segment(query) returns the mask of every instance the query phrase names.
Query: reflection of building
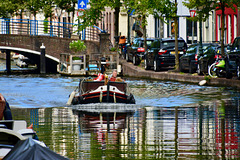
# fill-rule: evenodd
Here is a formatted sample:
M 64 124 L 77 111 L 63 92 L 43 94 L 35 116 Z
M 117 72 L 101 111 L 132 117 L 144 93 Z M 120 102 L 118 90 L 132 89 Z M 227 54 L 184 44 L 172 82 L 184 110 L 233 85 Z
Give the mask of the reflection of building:
M 216 101 L 212 102 L 207 102 L 201 105 L 194 104 L 181 107 L 145 107 L 137 110 L 124 112 L 116 112 L 112 111 L 106 112 L 98 112 L 92 109 L 72 112 L 72 108 L 44 108 L 38 109 L 12 108 L 13 115 L 16 120 L 28 115 L 26 118 L 29 124 L 31 118 L 37 118 L 35 123 L 38 127 L 33 128 L 36 130 L 40 140 L 43 140 L 46 145 L 56 152 L 71 159 L 103 159 L 107 157 L 115 159 L 149 159 L 218 159 L 224 157 L 227 159 L 239 159 L 239 150 L 240 126 L 239 97 L 235 102 L 228 105 L 224 102 L 220 104 Z M 110 110 L 115 109 L 110 107 Z
M 43 141 L 49 148 L 63 156 L 68 157 L 74 157 L 74 159 L 79 159 L 78 150 L 78 143 L 71 143 L 73 142 L 77 142 L 79 141 L 78 136 L 78 130 L 77 117 L 72 114 L 72 112 L 71 108 L 40 108 L 42 109 L 38 109 L 38 117 L 39 115 L 38 124 L 39 124 L 38 128 L 34 128 L 37 132 L 39 139 Z
M 215 124 L 215 141 L 216 155 L 219 157 L 226 157 L 226 159 L 235 159 L 240 156 L 239 149 L 239 123 L 234 122 L 239 121 L 239 117 L 232 113 L 239 113 L 238 108 L 240 106 L 236 107 L 228 106 L 223 103 L 222 103 L 216 111 Z

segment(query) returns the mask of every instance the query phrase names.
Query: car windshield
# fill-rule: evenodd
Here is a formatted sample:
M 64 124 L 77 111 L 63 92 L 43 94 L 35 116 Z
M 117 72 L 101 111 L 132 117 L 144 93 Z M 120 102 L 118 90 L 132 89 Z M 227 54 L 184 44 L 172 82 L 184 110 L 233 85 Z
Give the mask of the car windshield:
M 192 46 L 189 46 L 189 47 L 186 52 L 187 54 L 196 53 L 197 47 L 196 45 Z
M 150 46 L 153 41 L 154 40 L 147 40 L 147 45 Z
M 232 47 L 234 48 L 232 49 L 239 50 L 240 50 L 240 38 L 237 38 L 234 42 Z
M 175 41 L 163 41 L 162 44 L 162 48 L 172 48 L 170 47 L 174 48 L 175 46 Z M 178 47 L 185 47 L 185 42 L 183 41 L 178 41 Z
M 137 41 L 133 41 L 133 46 L 136 47 L 143 47 L 144 45 L 144 40 L 135 40 Z M 154 40 L 146 40 L 147 46 L 150 46 L 153 41 Z
M 221 54 L 221 47 L 218 47 L 216 52 L 218 53 L 216 54 Z M 227 46 L 224 46 L 224 53 L 227 53 Z

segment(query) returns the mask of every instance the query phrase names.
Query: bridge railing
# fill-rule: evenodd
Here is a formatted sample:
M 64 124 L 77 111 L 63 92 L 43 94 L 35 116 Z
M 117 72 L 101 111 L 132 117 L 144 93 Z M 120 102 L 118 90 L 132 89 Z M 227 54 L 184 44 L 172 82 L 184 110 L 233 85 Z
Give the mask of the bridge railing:
M 57 37 L 66 38 L 70 38 L 74 36 L 78 36 L 80 40 L 81 39 L 84 40 L 99 41 L 99 37 L 98 34 L 102 32 L 103 32 L 99 27 L 95 26 L 86 28 L 87 29 L 81 30 L 79 29 L 81 25 L 70 23 L 59 22 L 51 21 L 36 20 L 24 19 L 11 19 L 1 18 L 0 21 L 0 34 L 18 34 L 22 35 L 43 36 Z

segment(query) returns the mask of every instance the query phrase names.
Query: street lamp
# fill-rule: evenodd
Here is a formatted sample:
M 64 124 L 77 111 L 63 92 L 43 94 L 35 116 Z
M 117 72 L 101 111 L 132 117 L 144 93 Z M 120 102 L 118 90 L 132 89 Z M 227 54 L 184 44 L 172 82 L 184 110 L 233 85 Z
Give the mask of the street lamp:
M 192 43 L 193 45 L 194 37 L 194 21 L 192 19 Z M 191 9 L 190 11 L 190 15 L 191 17 L 195 17 L 196 11 L 196 10 Z

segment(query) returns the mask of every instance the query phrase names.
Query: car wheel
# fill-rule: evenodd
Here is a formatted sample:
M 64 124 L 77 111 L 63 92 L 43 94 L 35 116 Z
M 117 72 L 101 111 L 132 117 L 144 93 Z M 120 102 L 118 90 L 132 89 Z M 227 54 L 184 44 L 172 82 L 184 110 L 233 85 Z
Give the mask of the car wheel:
M 129 62 L 129 56 L 127 52 L 126 55 L 126 61 Z
M 198 64 L 197 67 L 197 74 L 199 75 L 203 75 L 202 70 L 201 72 L 200 64 Z
M 144 62 L 144 64 L 145 70 L 149 70 L 150 69 L 150 65 L 149 67 L 147 60 L 147 57 L 145 57 Z
M 190 62 L 189 67 L 189 73 L 192 73 L 190 74 L 194 73 L 193 64 L 194 63 Z
M 133 63 L 134 65 L 138 65 L 137 61 L 137 57 L 135 56 L 133 56 Z
M 226 77 L 227 79 L 231 79 L 233 76 L 234 75 L 230 72 L 232 71 L 226 71 Z
M 154 70 L 155 72 L 160 70 L 160 68 L 158 64 L 158 62 L 155 58 L 154 63 Z
M 180 60 L 179 67 L 180 72 L 184 72 L 181 61 Z
M 122 50 L 121 54 L 122 56 L 121 57 L 122 59 L 126 59 L 126 55 Z
M 126 53 L 123 54 L 123 59 L 126 59 Z

